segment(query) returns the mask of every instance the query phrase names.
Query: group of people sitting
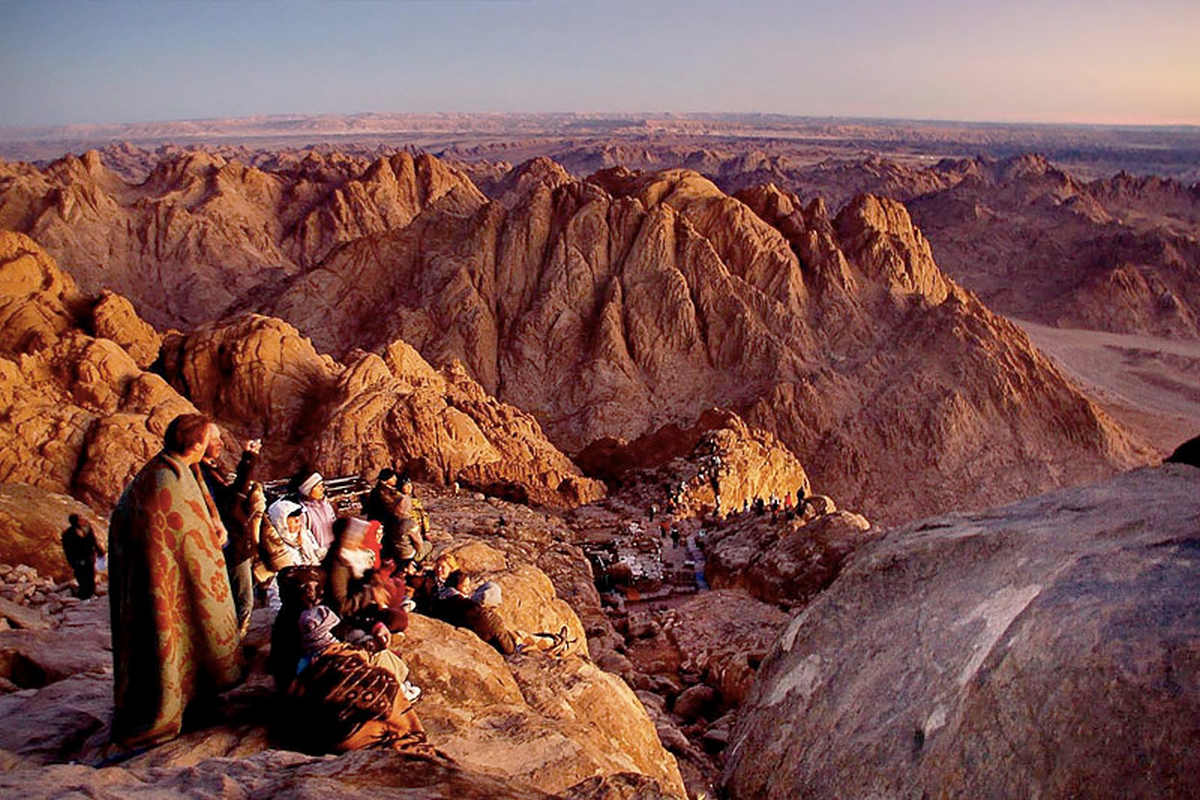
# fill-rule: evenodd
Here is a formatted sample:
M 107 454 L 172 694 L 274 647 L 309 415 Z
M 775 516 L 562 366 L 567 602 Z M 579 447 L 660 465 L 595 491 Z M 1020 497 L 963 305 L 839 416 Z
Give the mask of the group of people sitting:
M 571 643 L 564 628 L 557 634 L 526 634 L 508 629 L 497 610 L 501 587 L 487 580 L 477 587 L 448 551 L 434 558 L 427 517 L 408 480 L 391 469 L 382 469 L 358 516 L 341 516 L 327 497 L 324 478 L 314 471 L 298 475 L 285 495 L 269 502 L 263 485 L 251 479 L 260 444 L 250 441 L 232 477 L 220 471 L 221 431 L 205 416 L 185 413 L 171 422 L 164 435 L 164 447 L 129 483 L 110 519 L 109 573 L 114 669 L 113 741 L 130 753 L 166 741 L 183 731 L 185 711 L 210 703 L 216 693 L 239 683 L 246 675 L 242 646 L 256 601 L 276 612 L 272 627 L 270 668 L 282 697 L 281 716 L 299 715 L 281 730 L 305 732 L 297 748 L 325 752 L 369 747 L 424 748 L 424 733 L 412 707 L 421 691 L 409 681 L 408 667 L 396 649 L 414 611 L 469 629 L 506 656 L 524 648 L 564 653 Z M 66 546 L 94 558 L 98 550 L 73 531 Z

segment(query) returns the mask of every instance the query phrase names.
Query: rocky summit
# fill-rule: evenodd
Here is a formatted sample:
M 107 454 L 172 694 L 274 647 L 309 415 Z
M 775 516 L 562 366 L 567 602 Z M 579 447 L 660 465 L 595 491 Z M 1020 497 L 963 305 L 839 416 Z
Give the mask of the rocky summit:
M 940 516 L 894 530 L 856 553 L 834 583 L 790 622 L 765 659 L 730 740 L 724 783 L 731 796 L 740 798 L 921 796 L 1002 797 L 1137 796 L 1194 797 L 1200 784 L 1191 756 L 1200 744 L 1200 614 L 1194 601 L 1200 586 L 1200 541 L 1198 534 L 1200 470 L 1179 463 L 1130 472 L 1104 483 L 1053 493 L 983 513 Z

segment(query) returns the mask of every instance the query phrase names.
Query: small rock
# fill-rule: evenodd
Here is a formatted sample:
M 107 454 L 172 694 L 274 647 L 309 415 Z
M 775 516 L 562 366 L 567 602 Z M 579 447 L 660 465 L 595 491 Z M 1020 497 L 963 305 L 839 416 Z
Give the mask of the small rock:
M 704 716 L 709 709 L 715 704 L 716 694 L 712 688 L 705 685 L 697 685 L 689 688 L 684 691 L 676 698 L 672 709 L 673 713 L 687 722 L 692 722 Z

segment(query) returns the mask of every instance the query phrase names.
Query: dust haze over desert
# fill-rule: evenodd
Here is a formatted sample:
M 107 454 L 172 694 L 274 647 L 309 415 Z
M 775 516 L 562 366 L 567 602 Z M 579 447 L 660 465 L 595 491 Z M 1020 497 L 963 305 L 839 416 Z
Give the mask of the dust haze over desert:
M 5 4 L 0 148 L 0 789 L 12 796 L 242 796 L 334 791 L 345 796 L 648 798 L 1015 796 L 1193 797 L 1200 793 L 1200 609 L 1200 55 L 1191 39 L 1200 18 L 1194 3 L 815 4 L 463 2 L 427 4 Z M 116 747 L 113 658 L 121 658 L 103 570 L 90 600 L 59 546 L 69 513 L 89 521 L 102 545 L 174 418 L 199 412 L 217 424 L 225 452 L 211 465 L 232 474 L 248 442 L 262 440 L 252 471 L 273 502 L 315 470 L 327 481 L 341 517 L 369 515 L 367 493 L 385 467 L 413 481 L 428 544 L 497 592 L 490 619 L 528 643 L 512 653 L 419 602 L 386 644 L 406 665 L 427 747 L 382 738 L 332 752 L 297 746 L 281 722 L 301 695 L 272 679 L 281 641 L 267 577 L 240 641 L 246 677 L 167 742 L 136 750 Z

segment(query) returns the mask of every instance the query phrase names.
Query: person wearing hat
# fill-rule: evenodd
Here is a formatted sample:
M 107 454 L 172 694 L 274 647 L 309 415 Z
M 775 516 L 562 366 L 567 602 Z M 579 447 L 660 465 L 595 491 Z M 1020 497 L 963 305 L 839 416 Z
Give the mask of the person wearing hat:
M 382 622 L 393 632 L 403 631 L 409 622 L 404 608 L 393 601 L 394 588 L 378 561 L 378 556 L 366 543 L 378 529 L 380 523 L 359 518 L 342 518 L 335 524 L 336 538 L 324 564 L 328 579 L 324 601 L 338 616 L 369 628 L 369 623 Z
M 299 484 L 298 489 L 301 498 L 300 502 L 304 509 L 308 528 L 312 531 L 317 543 L 320 555 L 323 559 L 334 542 L 333 524 L 337 519 L 336 511 L 326 497 L 326 489 L 323 477 L 319 472 L 313 472 Z

